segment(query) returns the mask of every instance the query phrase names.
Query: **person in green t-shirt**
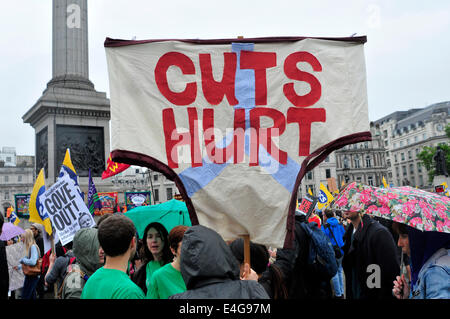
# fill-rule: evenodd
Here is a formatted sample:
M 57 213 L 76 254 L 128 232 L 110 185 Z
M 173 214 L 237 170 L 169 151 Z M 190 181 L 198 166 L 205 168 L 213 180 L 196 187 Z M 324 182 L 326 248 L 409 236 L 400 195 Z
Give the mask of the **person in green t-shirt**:
M 98 230 L 98 239 L 106 257 L 105 265 L 96 271 L 87 281 L 84 287 L 81 295 L 81 299 L 142 299 L 146 296 L 141 289 L 134 283 L 131 280 L 126 273 L 129 261 L 134 255 L 136 251 L 136 230 L 134 224 L 129 218 L 122 215 L 113 215 L 101 223 Z
M 186 291 L 186 286 L 180 271 L 180 257 L 183 236 L 188 227 L 181 225 L 173 228 L 170 232 L 168 238 L 170 249 L 174 256 L 173 262 L 165 265 L 153 273 L 147 288 L 147 299 L 167 299 L 172 295 Z
M 142 290 L 146 295 L 147 289 L 150 283 L 150 280 L 154 272 L 163 266 L 173 261 L 173 255 L 169 247 L 168 240 L 168 232 L 164 226 L 156 221 L 152 223 L 148 224 L 144 231 L 143 238 L 143 245 L 142 250 L 143 262 L 141 266 L 134 274 L 131 278 Z

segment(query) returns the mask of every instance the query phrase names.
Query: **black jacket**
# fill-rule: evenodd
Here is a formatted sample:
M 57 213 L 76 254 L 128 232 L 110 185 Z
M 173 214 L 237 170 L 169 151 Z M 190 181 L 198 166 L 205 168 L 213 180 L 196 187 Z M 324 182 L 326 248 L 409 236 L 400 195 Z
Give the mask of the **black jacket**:
M 217 232 L 204 226 L 198 225 L 191 227 L 185 232 L 182 243 L 180 262 L 180 268 L 182 276 L 186 284 L 187 290 L 183 293 L 177 294 L 170 297 L 172 299 L 269 299 L 269 297 L 264 289 L 258 282 L 250 280 L 240 280 L 239 276 L 240 274 L 238 263 L 227 244 L 223 240 Z
M 308 236 L 300 225 L 302 223 L 306 223 L 306 217 L 303 215 L 295 215 L 295 236 L 293 249 L 278 249 L 275 263 L 282 271 L 288 292 L 288 299 L 303 299 L 307 298 L 316 299 L 323 299 L 331 297 L 331 291 L 330 284 L 321 279 L 314 270 L 307 262 L 309 253 L 310 240 Z
M 0 299 L 8 299 L 9 283 L 9 274 L 7 261 L 6 250 L 6 246 L 4 241 L 0 240 Z
M 343 247 L 344 252 L 343 267 L 345 273 L 346 283 L 346 293 L 347 299 L 355 299 L 358 297 L 353 295 L 353 289 L 354 285 L 353 278 L 357 278 L 360 290 L 360 299 L 388 299 L 393 298 L 392 295 L 393 282 L 400 271 L 396 245 L 389 230 L 378 222 L 367 215 L 363 215 L 362 221 L 354 235 L 353 244 L 351 240 L 354 225 L 350 224 L 343 238 L 345 243 Z M 377 278 L 377 266 L 379 266 L 380 281 L 378 285 Z M 351 273 L 354 269 L 355 273 Z

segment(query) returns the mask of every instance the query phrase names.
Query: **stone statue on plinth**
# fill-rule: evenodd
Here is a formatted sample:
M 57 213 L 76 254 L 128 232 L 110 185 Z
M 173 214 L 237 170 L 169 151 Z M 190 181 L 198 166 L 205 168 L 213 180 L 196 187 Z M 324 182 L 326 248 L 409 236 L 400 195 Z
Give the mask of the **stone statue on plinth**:
M 444 152 L 438 144 L 437 148 L 436 153 L 433 158 L 433 159 L 436 163 L 436 174 L 434 174 L 438 176 L 440 175 L 444 175 L 447 177 L 448 177 L 448 173 L 446 165 L 446 157 Z

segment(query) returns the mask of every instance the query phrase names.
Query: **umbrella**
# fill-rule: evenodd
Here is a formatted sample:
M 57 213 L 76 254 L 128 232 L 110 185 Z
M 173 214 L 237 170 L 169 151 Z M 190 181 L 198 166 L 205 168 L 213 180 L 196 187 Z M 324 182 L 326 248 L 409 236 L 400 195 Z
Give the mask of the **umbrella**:
M 401 187 L 383 188 L 364 185 L 359 183 L 353 182 L 346 187 L 336 198 L 331 207 L 340 210 L 356 212 L 363 212 L 370 215 L 377 216 L 407 225 L 422 231 L 434 231 L 450 233 L 450 200 L 448 197 L 425 191 L 407 186 Z
M 6 241 L 10 239 L 20 235 L 24 233 L 26 231 L 25 230 L 18 226 L 16 226 L 13 224 L 9 222 L 5 223 L 4 223 L 2 228 L 2 232 L 0 236 L 0 240 Z
M 174 227 L 179 225 L 192 226 L 187 208 L 184 202 L 173 199 L 164 203 L 155 205 L 135 207 L 124 214 L 132 220 L 137 230 L 139 237 L 142 238 L 146 226 L 152 222 L 159 222 L 165 227 L 168 232 Z

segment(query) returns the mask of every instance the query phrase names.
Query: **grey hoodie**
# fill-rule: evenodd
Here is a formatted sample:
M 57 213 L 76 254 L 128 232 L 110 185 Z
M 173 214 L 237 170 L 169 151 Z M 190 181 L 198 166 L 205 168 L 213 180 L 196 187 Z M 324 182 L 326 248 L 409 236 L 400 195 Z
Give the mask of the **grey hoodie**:
M 94 228 L 81 228 L 75 235 L 73 241 L 73 253 L 76 258 L 76 263 L 73 267 L 74 269 L 78 269 L 87 276 L 91 276 L 96 270 L 102 266 L 99 261 L 99 249 L 100 247 L 97 234 L 98 230 Z M 62 299 L 79 299 L 86 281 L 84 277 L 83 279 L 78 272 L 72 272 L 67 275 L 62 292 Z
M 216 231 L 200 225 L 190 227 L 185 233 L 182 242 L 180 261 L 180 269 L 187 288 L 186 292 L 174 295 L 169 298 L 176 299 L 203 299 L 207 298 L 216 299 L 270 299 L 265 290 L 258 282 L 250 280 L 240 280 L 239 275 L 240 274 L 238 262 L 227 245 Z

